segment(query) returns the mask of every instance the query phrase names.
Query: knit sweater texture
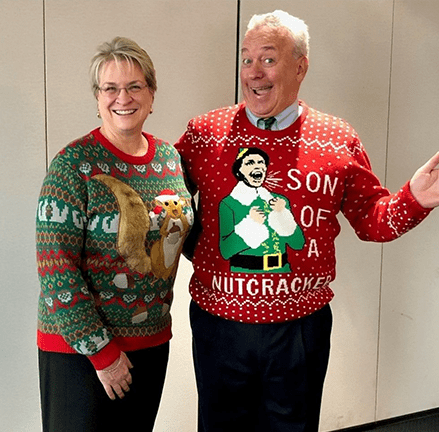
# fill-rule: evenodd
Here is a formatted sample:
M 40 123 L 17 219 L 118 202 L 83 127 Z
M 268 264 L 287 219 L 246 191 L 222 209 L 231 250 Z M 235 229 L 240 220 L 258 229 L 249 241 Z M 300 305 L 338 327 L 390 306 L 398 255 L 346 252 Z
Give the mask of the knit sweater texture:
M 428 215 L 429 210 L 422 208 L 413 197 L 407 182 L 395 195 L 390 193 L 373 173 L 367 154 L 355 130 L 342 119 L 316 111 L 301 101 L 302 113 L 290 127 L 280 131 L 260 130 L 250 123 L 245 112 L 245 104 L 215 110 L 191 120 L 184 134 L 176 145 L 195 193 L 199 191 L 199 212 L 201 231 L 193 256 L 194 273 L 190 283 L 191 298 L 204 310 L 226 319 L 250 323 L 273 323 L 293 320 L 310 314 L 328 304 L 334 295 L 329 285 L 335 278 L 336 260 L 334 242 L 341 229 L 336 215 L 342 211 L 360 239 L 368 241 L 387 242 L 397 238 L 414 227 Z
M 182 245 L 193 222 L 191 199 L 184 182 L 179 156 L 173 146 L 148 134 L 143 133 L 149 144 L 146 156 L 137 157 L 126 154 L 114 147 L 97 129 L 66 146 L 52 161 L 40 193 L 36 218 L 38 271 L 41 284 L 38 313 L 38 346 L 43 350 L 64 353 L 76 353 L 87 355 L 97 370 L 107 367 L 119 357 L 121 351 L 131 351 L 163 344 L 171 338 L 171 322 L 170 309 L 173 298 L 173 287 Z

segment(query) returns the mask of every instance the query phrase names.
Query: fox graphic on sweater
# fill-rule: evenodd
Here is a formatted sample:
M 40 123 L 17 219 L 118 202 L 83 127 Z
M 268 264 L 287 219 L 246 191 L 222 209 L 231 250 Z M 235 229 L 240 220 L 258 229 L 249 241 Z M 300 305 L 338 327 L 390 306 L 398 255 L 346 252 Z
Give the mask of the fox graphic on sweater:
M 153 245 L 151 249 L 152 270 L 156 277 L 160 277 L 166 279 L 175 273 L 177 269 L 177 259 L 183 247 L 184 240 L 190 228 L 188 221 L 183 211 L 183 206 L 178 196 L 169 191 L 164 191 L 156 200 L 159 204 L 159 208 L 163 209 L 165 213 L 165 217 L 160 230 L 160 238 Z

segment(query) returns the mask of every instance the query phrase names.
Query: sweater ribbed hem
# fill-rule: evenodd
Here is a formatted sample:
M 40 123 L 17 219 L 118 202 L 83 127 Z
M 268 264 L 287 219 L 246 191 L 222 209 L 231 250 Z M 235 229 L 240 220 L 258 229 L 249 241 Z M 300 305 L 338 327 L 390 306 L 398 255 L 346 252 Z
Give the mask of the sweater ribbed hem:
M 171 327 L 169 327 L 160 333 L 147 337 L 115 337 L 101 350 L 97 353 L 88 357 L 92 363 L 96 370 L 101 370 L 111 365 L 120 355 L 121 351 L 126 352 L 144 349 L 160 345 L 169 341 L 172 337 Z M 66 354 L 74 354 L 81 355 L 68 345 L 62 336 L 54 334 L 47 334 L 37 330 L 37 345 L 42 351 L 55 352 Z

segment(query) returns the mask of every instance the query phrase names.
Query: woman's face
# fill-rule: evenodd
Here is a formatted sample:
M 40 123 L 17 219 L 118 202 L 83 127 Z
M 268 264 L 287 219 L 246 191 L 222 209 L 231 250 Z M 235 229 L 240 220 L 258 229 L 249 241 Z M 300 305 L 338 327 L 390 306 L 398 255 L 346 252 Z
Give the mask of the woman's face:
M 103 65 L 100 75 L 99 85 L 101 90 L 97 94 L 98 107 L 100 115 L 102 119 L 102 127 L 108 136 L 124 136 L 136 134 L 141 134 L 144 122 L 150 113 L 153 104 L 154 96 L 148 87 L 144 87 L 146 84 L 144 76 L 140 66 L 136 63 L 131 64 L 126 61 L 116 62 L 113 60 Z M 138 90 L 135 92 L 127 92 L 126 88 Z M 114 90 L 109 92 L 103 91 L 106 89 Z M 115 88 L 120 90 L 114 91 Z

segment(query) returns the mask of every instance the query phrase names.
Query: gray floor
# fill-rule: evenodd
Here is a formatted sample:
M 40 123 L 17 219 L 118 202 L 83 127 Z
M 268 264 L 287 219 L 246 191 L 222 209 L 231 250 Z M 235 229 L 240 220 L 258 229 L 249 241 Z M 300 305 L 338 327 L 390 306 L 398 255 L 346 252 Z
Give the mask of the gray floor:
M 439 432 L 439 413 L 436 409 L 434 412 L 425 414 L 415 418 L 410 418 L 402 419 L 393 423 L 377 425 L 378 426 L 368 426 L 345 429 L 346 432 Z
M 403 422 L 398 424 L 394 424 L 373 429 L 374 432 L 432 432 L 439 431 L 439 415 L 434 415 L 430 416 L 420 419 L 416 419 L 409 421 Z

